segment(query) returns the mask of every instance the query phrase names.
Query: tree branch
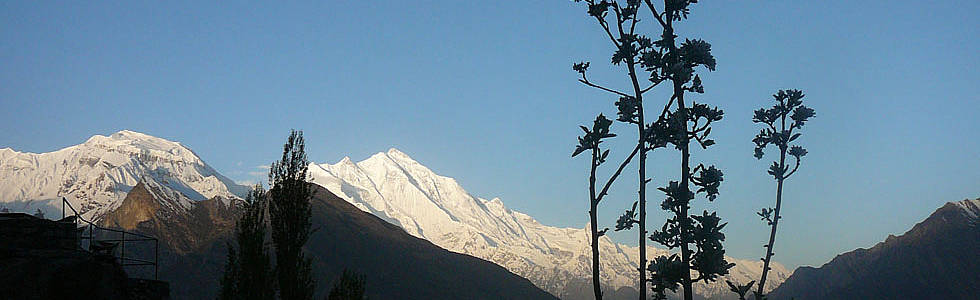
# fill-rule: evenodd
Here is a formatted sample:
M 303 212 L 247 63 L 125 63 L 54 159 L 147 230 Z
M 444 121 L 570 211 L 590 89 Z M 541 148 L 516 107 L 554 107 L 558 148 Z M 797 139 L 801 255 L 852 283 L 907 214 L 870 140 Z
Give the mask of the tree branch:
M 788 178 L 796 172 L 800 165 L 801 158 L 793 156 L 796 160 L 795 165 L 792 171 L 791 171 L 783 177 L 784 180 Z
M 657 82 L 652 84 L 646 88 L 642 89 L 640 92 L 641 94 L 645 93 L 658 85 L 659 85 L 660 82 Z
M 656 19 L 661 25 L 663 27 L 667 27 L 666 23 L 663 20 L 663 19 L 657 11 L 655 7 L 650 0 L 646 0 L 644 1 L 648 7 L 651 11 L 653 15 Z
M 587 78 L 583 72 L 582 77 L 579 81 L 580 82 L 588 86 L 596 88 L 601 90 L 619 95 L 623 97 L 631 97 L 631 96 L 625 93 L 608 88 L 595 84 L 591 83 Z
M 601 200 L 607 194 L 608 190 L 611 186 L 611 185 L 638 152 L 640 149 L 640 145 L 636 146 L 632 152 L 621 164 L 615 173 L 610 177 L 597 197 L 597 202 Z

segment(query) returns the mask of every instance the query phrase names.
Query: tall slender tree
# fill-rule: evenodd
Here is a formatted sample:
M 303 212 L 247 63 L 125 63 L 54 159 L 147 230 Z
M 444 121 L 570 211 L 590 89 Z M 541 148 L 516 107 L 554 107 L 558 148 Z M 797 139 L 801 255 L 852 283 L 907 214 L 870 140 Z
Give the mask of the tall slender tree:
M 227 257 L 223 275 L 220 281 L 220 291 L 217 299 L 222 300 L 233 300 L 238 299 L 239 295 L 240 295 L 238 285 L 240 278 L 239 274 L 240 267 L 238 257 L 238 253 L 232 243 L 228 242 L 227 245 Z
M 344 268 L 342 275 L 335 283 L 332 289 L 325 300 L 362 300 L 367 299 L 365 295 L 365 276 Z
M 595 208 L 622 170 L 638 153 L 637 168 L 638 195 L 632 207 L 629 224 L 618 224 L 616 230 L 630 229 L 634 223 L 638 224 L 639 266 L 646 266 L 646 185 L 649 181 L 646 174 L 646 160 L 648 151 L 653 150 L 646 143 L 643 95 L 660 83 L 653 80 L 646 86 L 641 86 L 641 82 L 648 74 L 641 74 L 644 70 L 639 53 L 652 46 L 649 38 L 636 33 L 637 16 L 641 6 L 641 2 L 630 0 L 623 4 L 616 1 L 604 1 L 585 0 L 588 15 L 595 20 L 605 35 L 616 49 L 611 59 L 612 65 L 623 66 L 626 72 L 628 84 L 631 88 L 626 91 L 621 91 L 593 82 L 588 78 L 587 73 L 590 63 L 582 62 L 574 65 L 572 69 L 580 74 L 580 82 L 586 85 L 615 95 L 618 99 L 615 103 L 618 110 L 618 121 L 636 126 L 637 133 L 636 145 L 632 152 L 605 184 L 601 192 L 595 193 L 595 162 L 604 162 L 609 152 L 599 153 L 597 147 L 593 152 L 593 165 L 590 177 L 590 216 L 592 220 L 593 252 L 593 282 L 596 298 L 600 299 L 600 291 L 598 279 L 598 240 L 601 235 L 596 224 Z M 646 268 L 639 267 L 638 287 L 641 299 L 646 299 Z M 667 106 L 665 106 L 661 118 L 666 115 Z M 638 208 L 639 217 L 635 216 Z
M 599 239 L 605 234 L 608 228 L 599 231 L 597 223 L 597 206 L 607 193 L 609 188 L 640 148 L 634 148 L 633 152 L 622 162 L 617 170 L 606 182 L 600 191 L 597 191 L 597 168 L 606 161 L 610 150 L 601 151 L 600 145 L 603 140 L 617 136 L 608 129 L 613 122 L 601 114 L 595 120 L 591 129 L 584 126 L 579 127 L 584 131 L 584 135 L 578 138 L 579 143 L 572 155 L 574 157 L 586 151 L 591 152 L 591 166 L 589 180 L 590 210 L 589 209 L 592 258 L 592 280 L 595 299 L 602 300 L 602 295 L 600 277 Z
M 617 95 L 618 121 L 636 125 L 638 136 L 638 200 L 617 222 L 616 230 L 630 229 L 637 224 L 639 228 L 639 279 L 640 299 L 646 299 L 646 288 L 648 281 L 657 298 L 665 298 L 667 288 L 676 292 L 677 286 L 684 286 L 684 299 L 693 299 L 693 281 L 714 281 L 734 265 L 724 260 L 722 224 L 716 213 L 689 214 L 690 202 L 697 194 L 702 194 L 710 201 L 716 199 L 723 172 L 712 166 L 699 165 L 691 167 L 689 146 L 692 140 L 705 149 L 715 143 L 709 137 L 712 123 L 721 120 L 723 111 L 685 98 L 685 92 L 704 93 L 702 82 L 694 69 L 698 67 L 714 70 L 715 60 L 710 51 L 710 44 L 698 39 L 688 39 L 678 43 L 674 27 L 676 23 L 686 19 L 695 0 L 665 0 L 661 10 L 650 0 L 602 1 L 584 0 L 588 7 L 588 15 L 595 19 L 616 49 L 611 59 L 612 65 L 625 65 L 631 89 L 625 92 L 591 82 L 586 75 L 589 62 L 574 64 L 573 69 L 581 74 L 580 83 Z M 652 180 L 646 176 L 646 164 L 647 151 L 672 145 L 681 152 L 680 182 L 674 181 L 659 189 L 667 195 L 660 207 L 674 215 L 660 229 L 648 237 L 646 229 L 646 183 Z M 671 94 L 656 122 L 645 123 L 643 93 L 669 81 Z M 637 33 L 638 14 L 641 10 L 648 11 L 660 29 L 658 41 Z M 647 265 L 645 249 L 647 237 L 671 249 L 680 248 L 680 255 L 662 256 Z M 639 79 L 647 79 L 651 84 L 641 88 Z M 697 277 L 692 277 L 691 269 L 697 272 Z M 646 271 L 651 271 L 651 277 L 647 279 Z M 691 189 L 692 185 L 698 187 L 697 192 Z
M 270 198 L 269 208 L 272 240 L 275 247 L 276 267 L 280 298 L 287 300 L 305 300 L 312 299 L 315 287 L 312 277 L 312 261 L 302 251 L 312 232 L 311 225 L 311 202 L 314 192 L 308 180 L 307 172 L 309 163 L 305 151 L 305 142 L 301 131 L 292 130 L 284 146 L 281 160 L 273 163 L 269 172 Z
M 764 298 L 764 290 L 771 260 L 774 254 L 773 249 L 778 225 L 781 218 L 782 196 L 784 181 L 796 173 L 800 165 L 802 157 L 807 154 L 807 149 L 791 144 L 801 136 L 800 130 L 809 119 L 815 116 L 815 111 L 803 104 L 804 93 L 799 90 L 781 90 L 772 96 L 777 103 L 768 109 L 762 108 L 755 111 L 752 121 L 766 126 L 752 139 L 755 144 L 754 155 L 757 159 L 762 159 L 766 146 L 773 145 L 779 150 L 779 159 L 771 164 L 768 172 L 777 183 L 775 207 L 763 208 L 758 214 L 767 224 L 771 229 L 768 242 L 764 247 L 766 252 L 763 258 L 764 265 L 761 277 L 755 294 L 758 299 Z M 791 171 L 787 161 L 787 155 L 793 157 L 795 161 Z
M 699 281 L 710 282 L 725 274 L 735 265 L 725 260 L 723 247 L 724 235 L 721 231 L 725 225 L 715 212 L 704 211 L 700 214 L 690 214 L 691 202 L 700 193 L 710 202 L 716 199 L 724 175 L 717 167 L 698 164 L 692 168 L 690 147 L 693 140 L 704 150 L 716 143 L 709 137 L 713 123 L 722 120 L 723 110 L 686 98 L 686 93 L 704 93 L 702 82 L 695 68 L 702 67 L 712 72 L 717 65 L 709 43 L 699 39 L 686 39 L 678 44 L 675 25 L 690 16 L 691 6 L 697 0 L 665 0 L 662 12 L 649 0 L 643 1 L 663 29 L 660 40 L 652 42 L 652 47 L 641 54 L 644 66 L 654 73 L 651 80 L 672 82 L 671 102 L 677 105 L 666 117 L 651 125 L 647 132 L 648 143 L 655 147 L 669 144 L 681 151 L 680 182 L 673 181 L 658 189 L 666 194 L 666 198 L 661 204 L 662 209 L 672 214 L 659 230 L 652 232 L 650 239 L 671 249 L 680 248 L 680 255 L 659 256 L 647 267 L 651 274 L 650 280 L 656 299 L 666 299 L 666 290 L 676 291 L 678 285 L 683 287 L 684 299 L 693 299 L 693 283 Z
M 228 258 L 221 284 L 220 299 L 251 299 L 258 300 L 274 298 L 275 291 L 270 260 L 269 250 L 265 243 L 266 227 L 266 208 L 268 203 L 266 193 L 261 185 L 256 185 L 247 195 L 243 205 L 243 211 L 236 223 L 235 236 L 237 247 L 232 243 L 228 243 Z

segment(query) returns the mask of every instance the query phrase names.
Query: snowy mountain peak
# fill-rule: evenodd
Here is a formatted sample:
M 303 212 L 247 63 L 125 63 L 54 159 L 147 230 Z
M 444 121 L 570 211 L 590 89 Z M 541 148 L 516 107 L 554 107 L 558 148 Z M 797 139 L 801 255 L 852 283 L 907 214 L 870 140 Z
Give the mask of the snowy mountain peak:
M 88 139 L 84 144 L 80 145 L 105 149 L 109 151 L 114 151 L 124 153 L 133 153 L 166 157 L 179 160 L 190 163 L 200 163 L 201 159 L 190 149 L 177 142 L 171 141 L 146 134 L 128 130 L 123 130 L 107 136 L 95 135 Z
M 24 153 L 13 151 L 0 151 L 0 201 L 8 202 L 13 209 L 26 209 L 30 206 L 43 206 L 49 204 L 60 209 L 60 198 L 64 197 L 87 218 L 96 220 L 104 214 L 119 206 L 126 193 L 142 179 L 149 186 L 166 186 L 155 190 L 180 193 L 175 199 L 202 200 L 219 196 L 226 199 L 236 199 L 247 191 L 247 187 L 238 185 L 206 164 L 190 149 L 179 143 L 133 131 L 123 130 L 107 136 L 96 135 L 81 144 L 46 153 Z M 177 206 L 185 206 L 180 200 Z
M 965 215 L 972 219 L 976 219 L 980 218 L 980 198 L 976 199 L 967 199 L 960 201 L 955 202 L 951 202 L 962 210 Z
M 410 234 L 427 240 L 451 251 L 467 254 L 494 262 L 517 274 L 529 279 L 539 287 L 556 295 L 576 289 L 574 285 L 586 281 L 591 276 L 589 231 L 587 226 L 580 228 L 560 228 L 541 224 L 529 215 L 507 209 L 499 197 L 488 200 L 472 196 L 452 178 L 439 175 L 393 147 L 354 164 L 346 158 L 335 164 L 310 164 L 310 175 L 313 182 L 324 187 L 360 209 L 400 226 Z M 638 248 L 615 243 L 606 236 L 599 240 L 603 256 L 602 283 L 612 288 L 635 287 Z M 755 260 L 739 260 L 728 258 L 737 264 L 730 276 L 738 282 L 747 282 L 761 275 L 762 263 Z M 718 295 L 728 293 L 723 280 L 711 285 L 702 285 L 697 288 L 702 295 Z M 769 286 L 775 287 L 790 274 L 780 264 L 774 264 Z M 647 247 L 652 256 L 667 254 L 666 250 Z

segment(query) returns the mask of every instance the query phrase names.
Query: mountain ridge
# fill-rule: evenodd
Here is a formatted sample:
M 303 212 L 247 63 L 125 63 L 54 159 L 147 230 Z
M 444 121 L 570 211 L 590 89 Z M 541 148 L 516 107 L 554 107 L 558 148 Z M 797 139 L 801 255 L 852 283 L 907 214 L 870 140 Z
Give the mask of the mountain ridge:
M 238 199 L 247 191 L 247 187 L 236 184 L 230 179 L 222 175 L 206 163 L 192 150 L 180 143 L 129 130 L 123 130 L 107 136 L 95 135 L 80 144 L 45 153 L 19 152 L 7 147 L 0 152 L 0 201 L 11 203 L 26 203 L 22 209 L 31 212 L 34 208 L 55 207 L 60 208 L 61 197 L 67 198 L 70 204 L 87 219 L 98 220 L 105 213 L 119 206 L 126 195 L 139 181 L 144 180 L 178 191 L 192 201 L 199 201 L 219 196 L 225 199 Z
M 980 219 L 980 199 L 969 199 L 956 202 L 948 202 L 900 236 L 891 235 L 883 241 L 869 248 L 860 248 L 841 254 L 819 268 L 800 267 L 778 288 L 771 293 L 773 299 L 859 299 L 971 299 L 980 293 Z

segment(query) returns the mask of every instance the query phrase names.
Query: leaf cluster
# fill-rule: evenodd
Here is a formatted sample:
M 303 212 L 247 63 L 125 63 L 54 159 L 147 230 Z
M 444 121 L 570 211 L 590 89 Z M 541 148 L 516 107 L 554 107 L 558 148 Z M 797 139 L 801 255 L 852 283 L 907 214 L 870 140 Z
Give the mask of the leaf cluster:
M 617 135 L 610 132 L 610 126 L 613 122 L 606 118 L 603 114 L 599 114 L 596 118 L 591 129 L 584 126 L 580 126 L 584 133 L 583 136 L 578 137 L 578 144 L 572 154 L 572 158 L 587 150 L 594 150 L 598 151 L 600 146 L 604 139 L 615 137 Z M 608 155 L 608 149 L 599 156 L 599 160 L 595 164 L 600 164 L 604 162 Z
M 804 93 L 799 90 L 781 90 L 772 96 L 777 103 L 769 108 L 761 108 L 755 111 L 752 119 L 754 123 L 760 123 L 766 125 L 752 140 L 755 145 L 754 156 L 760 160 L 764 155 L 764 149 L 770 145 L 776 146 L 780 151 L 790 155 L 796 159 L 796 165 L 791 172 L 788 166 L 774 161 L 767 172 L 777 180 L 786 179 L 798 168 L 801 158 L 807 154 L 807 150 L 803 147 L 791 144 L 802 135 L 796 130 L 801 130 L 807 121 L 815 115 L 815 111 L 803 104 Z
M 738 283 L 727 280 L 725 280 L 731 291 L 739 295 L 739 300 L 746 300 L 745 296 L 754 284 L 755 282 L 754 280 L 744 285 L 739 285 Z
M 767 146 L 771 144 L 776 146 L 782 150 L 786 150 L 790 144 L 801 135 L 792 131 L 802 128 L 809 119 L 815 116 L 815 110 L 804 105 L 802 100 L 805 95 L 799 90 L 780 90 L 778 93 L 773 95 L 777 103 L 773 106 L 767 109 L 761 108 L 755 111 L 752 119 L 754 123 L 760 123 L 768 126 L 760 131 L 753 140 L 756 145 L 754 156 L 761 159 L 764 154 L 763 149 Z M 799 156 L 805 155 L 805 150 L 801 148 L 795 151 Z M 791 123 L 786 124 L 787 117 L 790 119 Z

